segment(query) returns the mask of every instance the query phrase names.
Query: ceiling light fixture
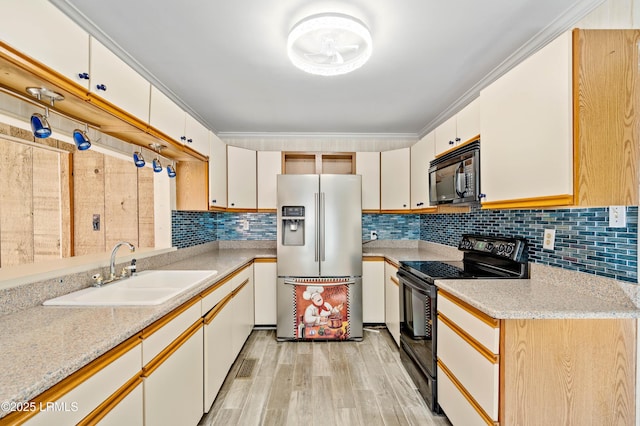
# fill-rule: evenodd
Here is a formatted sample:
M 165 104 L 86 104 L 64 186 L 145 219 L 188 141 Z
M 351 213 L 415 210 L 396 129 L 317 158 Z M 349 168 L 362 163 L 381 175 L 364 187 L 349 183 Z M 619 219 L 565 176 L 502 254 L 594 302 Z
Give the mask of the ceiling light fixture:
M 295 25 L 289 33 L 287 44 L 287 53 L 292 63 L 301 70 L 315 75 L 330 76 L 345 74 L 353 71 L 364 65 L 369 59 L 372 53 L 372 41 L 370 33 L 366 26 L 358 20 L 350 16 L 341 14 L 318 14 L 304 19 Z

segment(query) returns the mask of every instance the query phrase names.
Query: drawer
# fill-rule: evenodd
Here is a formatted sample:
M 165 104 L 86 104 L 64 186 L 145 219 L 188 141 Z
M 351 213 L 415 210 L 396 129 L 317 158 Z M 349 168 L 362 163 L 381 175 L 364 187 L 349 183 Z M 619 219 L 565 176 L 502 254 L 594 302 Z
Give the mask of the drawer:
M 499 371 L 498 356 L 490 353 L 484 348 L 475 348 L 465 335 L 461 336 L 462 332 L 439 317 L 437 339 L 438 359 L 456 378 L 483 410 L 495 421 L 498 417 Z
M 192 305 L 165 324 L 161 325 L 162 319 L 143 330 L 142 334 L 143 338 L 142 343 L 142 366 L 146 365 L 172 342 L 188 329 L 192 325 L 201 318 L 201 303 L 197 302 Z
M 438 298 L 437 302 L 438 312 L 441 313 L 494 354 L 499 354 L 499 344 L 500 338 L 499 321 L 483 313 L 441 290 L 438 290 Z
M 437 379 L 438 400 L 439 404 L 453 426 L 485 426 L 495 424 L 483 417 L 465 397 L 450 378 L 439 365 L 437 369 L 438 381 Z
M 231 292 L 238 286 L 247 279 L 253 280 L 253 272 L 252 263 L 243 267 L 243 269 L 237 270 L 214 285 L 212 290 L 206 290 L 203 294 L 201 313 L 202 316 L 206 315 L 214 306 Z

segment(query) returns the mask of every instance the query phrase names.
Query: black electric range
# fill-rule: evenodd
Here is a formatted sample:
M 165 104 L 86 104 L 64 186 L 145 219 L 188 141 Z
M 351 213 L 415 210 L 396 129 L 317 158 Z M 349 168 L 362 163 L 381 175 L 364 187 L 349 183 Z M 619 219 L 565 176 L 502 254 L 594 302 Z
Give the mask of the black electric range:
M 437 291 L 434 281 L 444 279 L 472 279 L 529 278 L 529 272 L 526 240 L 521 238 L 507 238 L 468 234 L 464 234 L 457 248 L 463 252 L 463 261 L 401 261 L 397 274 L 400 284 L 400 349 L 402 362 L 429 407 L 436 413 L 442 412 L 437 401 L 437 379 L 436 375 L 437 353 L 436 347 L 437 325 Z

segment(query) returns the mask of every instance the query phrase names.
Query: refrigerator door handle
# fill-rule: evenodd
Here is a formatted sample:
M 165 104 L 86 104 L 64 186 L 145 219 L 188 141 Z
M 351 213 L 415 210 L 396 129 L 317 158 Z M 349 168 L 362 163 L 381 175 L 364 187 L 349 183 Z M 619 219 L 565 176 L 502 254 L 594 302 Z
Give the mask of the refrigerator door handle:
M 321 191 L 320 196 L 320 237 L 320 259 L 323 263 L 325 260 L 325 193 Z
M 319 218 L 319 194 L 314 192 L 314 200 L 315 222 L 315 227 L 316 233 L 314 236 L 315 261 L 315 262 L 319 262 L 319 243 L 318 232 L 320 219 Z

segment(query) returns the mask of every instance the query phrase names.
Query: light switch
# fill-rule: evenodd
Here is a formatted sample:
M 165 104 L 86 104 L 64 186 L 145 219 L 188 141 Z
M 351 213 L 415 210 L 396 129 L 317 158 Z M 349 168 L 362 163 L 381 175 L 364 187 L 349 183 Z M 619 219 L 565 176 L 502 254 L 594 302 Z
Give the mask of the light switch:
M 622 227 L 626 227 L 627 223 L 626 222 L 626 210 L 625 206 L 609 206 L 609 227 L 615 227 L 617 228 Z

